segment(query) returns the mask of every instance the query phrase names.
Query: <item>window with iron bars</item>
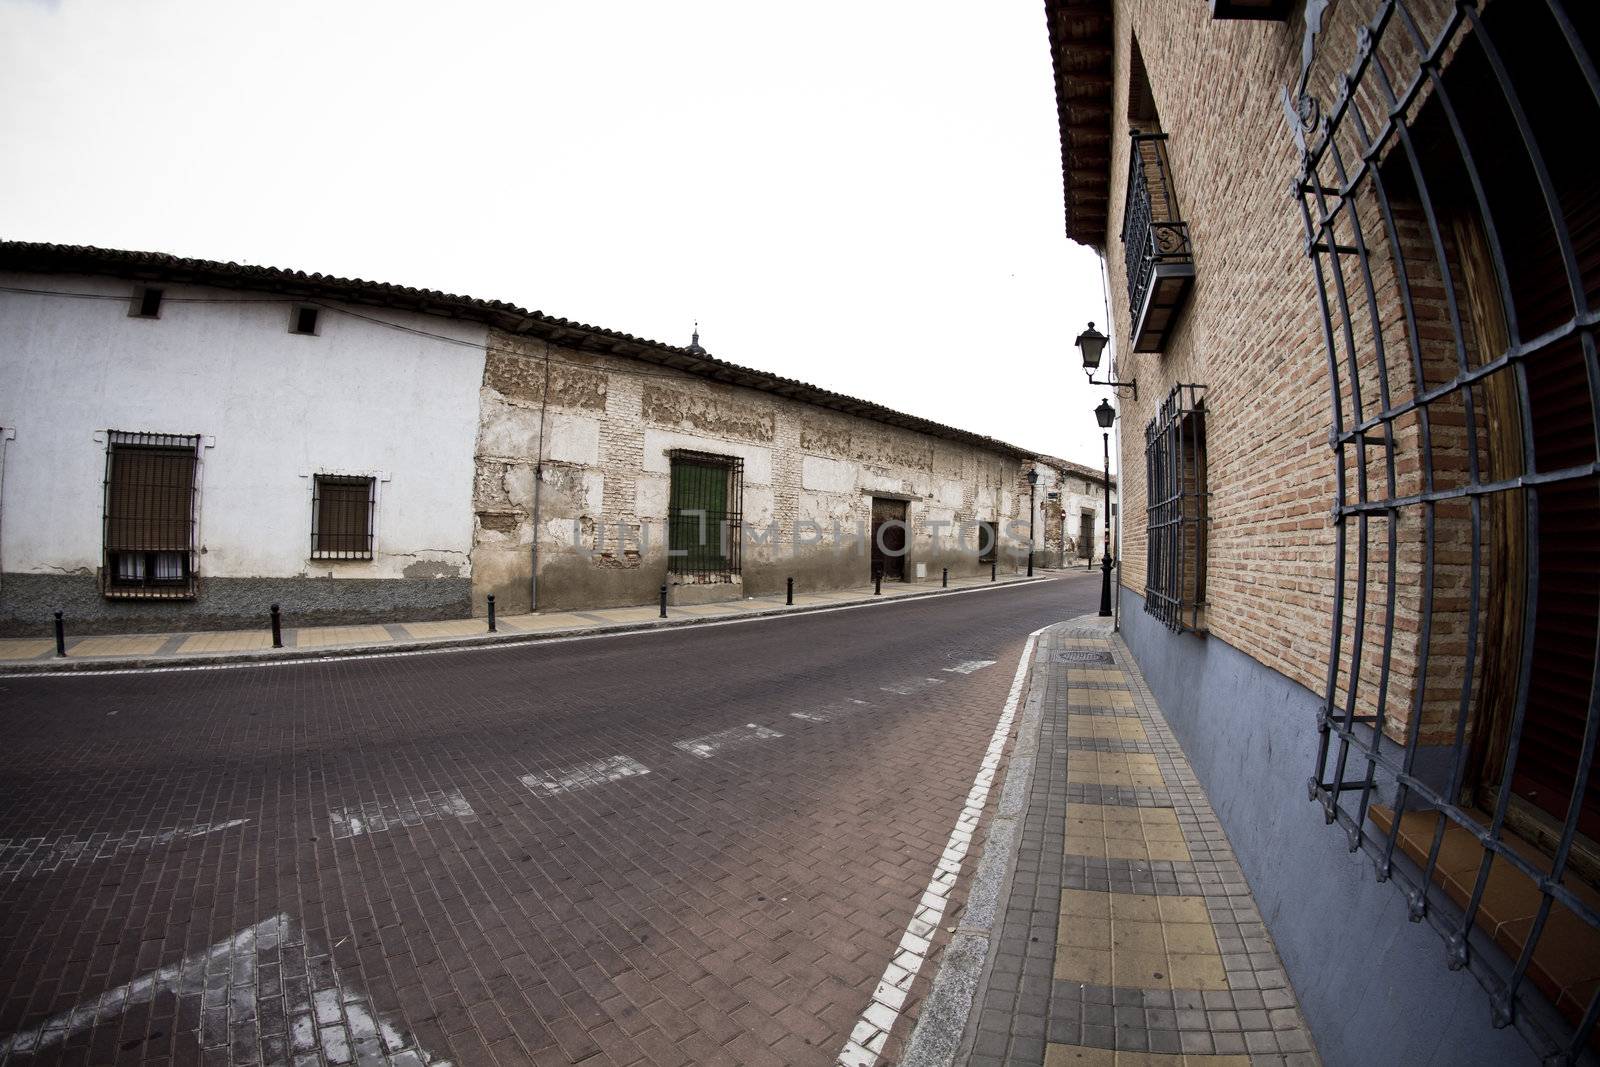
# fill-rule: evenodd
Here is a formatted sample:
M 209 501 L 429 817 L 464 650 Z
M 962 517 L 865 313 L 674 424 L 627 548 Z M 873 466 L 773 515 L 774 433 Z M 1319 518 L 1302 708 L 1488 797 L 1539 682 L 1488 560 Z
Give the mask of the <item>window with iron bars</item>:
M 1171 391 L 1146 429 L 1147 519 L 1147 550 L 1145 610 L 1175 632 L 1204 630 L 1208 509 L 1205 415 L 1201 385 L 1179 384 Z
M 318 559 L 371 560 L 373 556 L 376 478 L 369 476 L 318 474 L 313 478 L 311 557 Z
M 1574 1063 L 1593 1050 L 1600 991 L 1568 962 L 1600 958 L 1600 791 L 1594 768 L 1600 729 L 1600 553 L 1600 372 L 1595 335 L 1600 316 L 1600 184 L 1594 180 L 1592 130 L 1600 125 L 1600 83 L 1591 47 L 1600 37 L 1600 12 L 1594 4 L 1427 3 L 1373 0 L 1370 20 L 1356 32 L 1357 54 L 1312 65 L 1285 100 L 1302 156 L 1295 183 L 1326 348 L 1333 425 L 1335 566 L 1327 679 L 1312 797 L 1378 871 L 1403 889 L 1412 918 L 1440 931 L 1449 968 L 1468 968 L 1488 991 L 1495 1025 L 1515 1025 L 1548 1063 Z
M 110 598 L 191 598 L 195 592 L 195 505 L 199 436 L 108 431 L 104 488 L 102 592 Z
M 670 451 L 670 480 L 668 519 L 669 573 L 695 582 L 728 581 L 740 574 L 742 525 L 742 462 L 740 458 L 683 450 Z

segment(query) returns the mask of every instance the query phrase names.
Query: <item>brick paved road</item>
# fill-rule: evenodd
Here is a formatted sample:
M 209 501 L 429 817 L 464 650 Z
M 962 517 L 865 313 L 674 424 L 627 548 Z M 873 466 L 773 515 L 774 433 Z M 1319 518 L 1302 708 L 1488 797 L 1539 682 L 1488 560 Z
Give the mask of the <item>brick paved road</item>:
M 758 622 L 487 651 L 106 677 L 0 679 L 0 1063 L 94 1063 L 822 1064 L 834 1061 L 900 944 L 974 778 L 1030 630 L 1094 608 L 1099 585 L 1087 574 L 1051 583 Z M 932 968 L 925 968 L 885 1052 L 892 1062 Z

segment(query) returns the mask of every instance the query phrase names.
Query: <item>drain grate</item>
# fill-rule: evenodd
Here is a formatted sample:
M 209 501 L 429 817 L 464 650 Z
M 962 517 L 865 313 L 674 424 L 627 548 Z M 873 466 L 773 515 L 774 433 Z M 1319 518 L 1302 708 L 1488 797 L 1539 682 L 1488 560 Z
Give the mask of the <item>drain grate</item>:
M 1056 650 L 1054 657 L 1056 662 L 1080 664 L 1113 664 L 1113 659 L 1108 652 L 1093 650 Z

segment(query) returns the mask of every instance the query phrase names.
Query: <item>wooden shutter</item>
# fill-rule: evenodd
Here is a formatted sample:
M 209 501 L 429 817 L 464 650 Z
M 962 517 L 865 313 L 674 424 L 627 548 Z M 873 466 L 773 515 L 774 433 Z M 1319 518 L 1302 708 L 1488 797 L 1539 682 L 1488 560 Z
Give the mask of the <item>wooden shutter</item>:
M 110 552 L 188 552 L 192 549 L 195 453 L 191 450 L 113 444 L 110 458 L 107 497 L 106 549 Z

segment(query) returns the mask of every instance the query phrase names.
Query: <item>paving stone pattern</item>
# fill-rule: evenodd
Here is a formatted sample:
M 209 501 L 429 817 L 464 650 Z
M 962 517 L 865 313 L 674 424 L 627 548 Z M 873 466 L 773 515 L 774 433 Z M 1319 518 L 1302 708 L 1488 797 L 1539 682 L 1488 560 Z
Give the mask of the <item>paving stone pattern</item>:
M 1108 627 L 1086 620 L 1052 628 L 1043 635 L 1032 685 L 1044 687 L 1038 751 L 1012 884 L 971 1038 L 970 1066 L 1116 1067 L 1178 1065 L 1311 1067 L 1319 1062 L 1285 972 L 1225 835 L 1125 645 Z M 1107 652 L 1112 663 L 1086 664 L 1084 653 Z
M 388 1064 L 780 1067 L 835 1063 L 903 940 L 964 806 L 1006 698 L 1028 632 L 1091 606 L 1097 585 L 1061 581 L 764 622 L 424 655 L 120 674 L 52 674 L 0 679 L 0 994 L 0 1064 Z M 918 1015 L 934 965 L 910 987 L 883 1056 L 890 1063 Z M 970 883 L 970 860 L 950 894 L 948 926 L 958 921 Z M 929 937 L 931 965 L 950 938 L 943 925 Z M 900 694 L 903 683 L 931 678 L 940 682 Z

